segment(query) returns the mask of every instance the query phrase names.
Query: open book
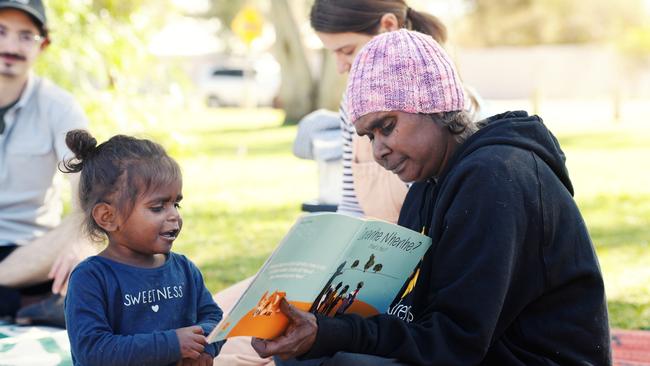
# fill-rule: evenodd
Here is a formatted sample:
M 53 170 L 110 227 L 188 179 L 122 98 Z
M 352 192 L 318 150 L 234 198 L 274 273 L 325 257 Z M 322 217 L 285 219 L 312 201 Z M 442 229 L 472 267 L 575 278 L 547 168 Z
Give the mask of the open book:
M 303 216 L 297 221 L 274 252 L 267 260 L 249 286 L 232 309 L 215 328 L 208 337 L 209 343 L 236 336 L 252 336 L 271 339 L 283 333 L 289 321 L 278 308 L 281 297 L 300 309 L 330 316 L 346 313 L 355 313 L 366 317 L 385 312 L 406 281 L 413 276 L 415 268 L 431 244 L 430 238 L 412 230 L 383 221 L 361 219 L 334 213 L 317 213 Z

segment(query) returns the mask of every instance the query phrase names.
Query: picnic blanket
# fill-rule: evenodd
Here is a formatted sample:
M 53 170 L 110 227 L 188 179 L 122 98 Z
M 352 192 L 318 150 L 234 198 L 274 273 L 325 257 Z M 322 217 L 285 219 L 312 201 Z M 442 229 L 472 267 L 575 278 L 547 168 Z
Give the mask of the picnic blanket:
M 52 366 L 63 366 L 72 365 L 69 342 L 66 331 L 62 329 L 42 326 L 28 326 L 26 327 L 9 324 L 4 322 L 0 322 L 0 366 L 31 366 L 35 365 Z
M 650 366 L 650 331 L 629 330 L 613 329 L 611 333 L 611 343 L 613 355 L 614 366 Z
M 34 365 L 45 366 L 63 366 L 72 365 L 70 354 L 70 348 L 66 331 L 61 329 L 41 326 L 32 326 L 22 327 L 0 322 L 0 366 L 30 366 Z M 612 346 L 614 366 L 650 366 L 650 331 L 643 331 L 612 329 Z

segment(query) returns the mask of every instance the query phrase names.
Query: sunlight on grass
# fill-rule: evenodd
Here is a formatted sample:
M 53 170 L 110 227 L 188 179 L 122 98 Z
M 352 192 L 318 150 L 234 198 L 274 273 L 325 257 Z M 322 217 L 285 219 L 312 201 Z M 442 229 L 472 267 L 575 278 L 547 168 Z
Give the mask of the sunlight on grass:
M 559 139 L 567 156 L 567 163 L 574 186 L 576 199 L 588 226 L 599 257 L 607 292 L 611 323 L 613 327 L 625 328 L 650 329 L 650 234 L 650 172 L 647 168 L 650 161 L 650 129 L 628 129 L 624 126 L 597 132 L 559 134 Z
M 282 126 L 283 115 L 280 111 L 268 109 L 256 110 L 216 109 L 192 113 L 189 124 L 173 128 L 178 137 L 175 144 L 174 155 L 182 166 L 184 177 L 184 194 L 183 209 L 184 225 L 183 234 L 174 248 L 193 259 L 202 270 L 209 290 L 215 292 L 237 281 L 254 274 L 300 214 L 301 203 L 317 196 L 317 171 L 315 162 L 294 157 L 291 149 L 296 133 L 296 126 Z

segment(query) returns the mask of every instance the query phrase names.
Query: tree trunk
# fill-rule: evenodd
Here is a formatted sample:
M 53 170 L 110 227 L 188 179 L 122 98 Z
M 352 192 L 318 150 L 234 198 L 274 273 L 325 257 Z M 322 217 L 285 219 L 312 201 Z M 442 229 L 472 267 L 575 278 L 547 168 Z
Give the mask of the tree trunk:
M 274 25 L 276 34 L 275 53 L 277 59 L 281 66 L 282 80 L 279 95 L 279 103 L 286 113 L 285 123 L 295 123 L 305 115 L 313 110 L 315 106 L 315 83 L 311 74 L 300 32 L 287 0 L 272 0 L 271 5 L 271 19 Z

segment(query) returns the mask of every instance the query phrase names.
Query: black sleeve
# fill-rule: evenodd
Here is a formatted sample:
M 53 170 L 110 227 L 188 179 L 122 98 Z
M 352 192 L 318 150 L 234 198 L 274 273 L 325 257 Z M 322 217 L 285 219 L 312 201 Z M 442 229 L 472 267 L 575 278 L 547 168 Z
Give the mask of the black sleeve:
M 507 297 L 518 296 L 522 299 L 513 302 L 522 307 L 531 298 L 538 295 L 544 278 L 536 273 L 537 257 L 535 248 L 523 249 L 527 231 L 536 229 L 532 223 L 539 219 L 538 181 L 531 156 L 523 150 L 513 156 L 506 157 L 485 154 L 482 158 L 458 167 L 442 184 L 432 223 L 434 244 L 425 258 L 431 269 L 427 278 L 419 278 L 416 291 L 428 291 L 425 311 L 420 309 L 414 322 L 407 323 L 395 317 L 384 314 L 364 319 L 354 315 L 346 315 L 335 318 L 318 317 L 318 332 L 315 345 L 305 357 L 317 357 L 341 351 L 369 354 L 392 358 L 415 365 L 471 365 L 480 363 L 494 339 L 503 331 L 497 324 L 509 324 L 520 309 L 503 309 Z

